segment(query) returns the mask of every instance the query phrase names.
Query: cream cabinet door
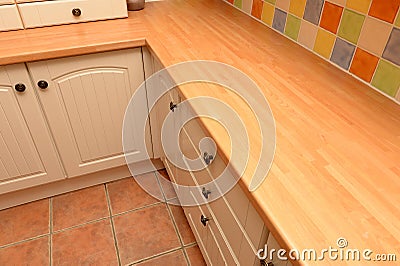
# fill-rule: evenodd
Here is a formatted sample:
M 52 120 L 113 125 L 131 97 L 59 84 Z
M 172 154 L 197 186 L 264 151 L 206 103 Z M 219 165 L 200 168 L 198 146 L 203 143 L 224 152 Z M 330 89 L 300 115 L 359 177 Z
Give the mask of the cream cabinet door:
M 26 69 L 23 64 L 0 67 L 0 177 L 0 194 L 42 184 L 64 178 L 65 176 L 63 172 L 53 143 Z M 23 91 L 17 93 L 16 88 Z
M 28 68 L 37 87 L 38 94 L 46 115 L 67 173 L 69 177 L 77 176 L 123 165 L 125 161 L 122 144 L 122 128 L 125 111 L 131 96 L 144 80 L 141 47 L 136 49 L 124 50 L 29 63 Z M 140 161 L 147 158 L 146 148 L 139 144 L 143 138 L 150 138 L 148 123 L 144 133 L 143 126 L 133 128 L 135 139 L 132 140 L 135 147 L 130 154 L 131 161 Z M 131 118 L 136 121 L 137 117 L 148 115 L 146 93 L 144 89 L 139 96 L 142 100 L 134 105 L 134 112 L 136 116 Z M 47 83 L 49 87 L 38 85 L 40 81 Z

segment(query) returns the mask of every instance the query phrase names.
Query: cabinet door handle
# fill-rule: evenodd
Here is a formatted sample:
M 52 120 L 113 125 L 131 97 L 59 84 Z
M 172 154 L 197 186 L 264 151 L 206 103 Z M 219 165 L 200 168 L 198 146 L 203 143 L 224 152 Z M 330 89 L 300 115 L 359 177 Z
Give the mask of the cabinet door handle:
M 200 219 L 202 224 L 204 225 L 202 226 L 206 226 L 208 221 L 211 219 L 209 218 L 208 218 L 203 215 L 201 215 L 201 219 Z
M 19 83 L 14 86 L 14 87 L 17 92 L 24 92 L 26 90 L 26 86 L 24 84 L 20 83 Z
M 73 16 L 77 17 L 81 16 L 82 12 L 81 9 L 77 8 L 73 8 L 75 9 L 72 9 L 72 12 Z
M 49 85 L 47 81 L 43 80 L 39 80 L 37 84 L 39 88 L 43 90 L 48 88 L 48 84 Z
M 203 156 L 204 162 L 207 164 L 205 165 L 209 165 L 214 158 L 215 157 L 211 154 L 206 153 L 208 152 L 204 152 Z
M 202 193 L 205 199 L 208 199 L 209 198 L 209 194 L 211 194 L 211 191 L 206 189 L 204 186 L 202 189 Z
M 177 104 L 175 104 L 171 101 L 169 105 L 170 110 L 173 112 L 175 111 L 173 110 L 177 108 Z

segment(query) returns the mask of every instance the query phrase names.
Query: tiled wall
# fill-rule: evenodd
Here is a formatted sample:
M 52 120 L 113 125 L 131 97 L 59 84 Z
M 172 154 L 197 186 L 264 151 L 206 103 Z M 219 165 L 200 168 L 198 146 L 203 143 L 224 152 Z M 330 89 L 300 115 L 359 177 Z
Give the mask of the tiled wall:
M 224 0 L 232 4 L 310 50 L 336 65 L 347 72 L 351 73 L 391 97 L 400 101 L 400 15 L 399 7 L 400 0 Z

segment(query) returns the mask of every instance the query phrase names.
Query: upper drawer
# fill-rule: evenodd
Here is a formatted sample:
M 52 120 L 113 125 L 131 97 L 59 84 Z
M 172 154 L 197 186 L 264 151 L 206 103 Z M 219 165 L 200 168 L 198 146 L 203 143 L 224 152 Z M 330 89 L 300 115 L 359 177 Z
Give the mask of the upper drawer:
M 14 1 L 12 0 L 0 0 L 0 5 L 13 4 L 14 4 Z
M 21 16 L 26 28 L 30 28 L 51 25 L 74 23 L 113 18 L 127 17 L 127 8 L 125 0 L 60 0 L 58 1 L 52 1 L 28 3 L 19 4 Z
M 0 31 L 14 30 L 17 29 L 23 29 L 23 26 L 18 13 L 16 5 L 3 5 L 5 6 L 0 6 Z

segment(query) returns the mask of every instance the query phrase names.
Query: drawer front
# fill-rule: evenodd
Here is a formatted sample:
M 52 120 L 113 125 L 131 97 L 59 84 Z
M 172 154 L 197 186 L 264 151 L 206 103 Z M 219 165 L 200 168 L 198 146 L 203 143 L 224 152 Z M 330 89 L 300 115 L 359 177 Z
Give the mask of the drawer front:
M 95 1 L 91 0 L 62 0 L 58 1 L 50 1 L 19 4 L 20 12 L 26 28 L 30 28 L 51 25 L 74 23 L 112 18 L 127 17 L 127 11 L 126 2 L 123 0 L 99 0 Z M 73 9 L 79 9 L 81 13 L 79 16 L 73 16 Z
M 238 261 L 231 251 L 232 250 L 229 244 L 225 240 L 221 231 L 220 226 L 207 205 L 200 205 L 202 206 L 184 207 L 185 213 L 188 219 L 190 225 L 193 231 L 208 265 L 238 265 Z M 201 221 L 202 216 L 209 218 L 205 226 Z M 195 197 L 193 193 L 191 197 Z
M 23 25 L 20 18 L 16 5 L 3 5 L 5 6 L 0 6 L 0 31 L 14 30 L 19 29 L 23 29 Z
M 0 0 L 0 5 L 14 4 L 14 1 L 12 0 Z

